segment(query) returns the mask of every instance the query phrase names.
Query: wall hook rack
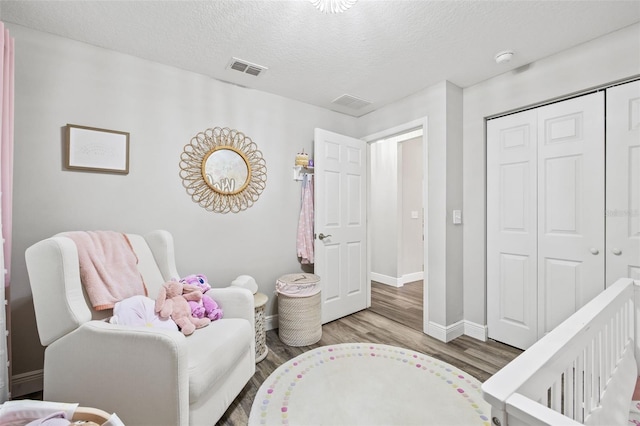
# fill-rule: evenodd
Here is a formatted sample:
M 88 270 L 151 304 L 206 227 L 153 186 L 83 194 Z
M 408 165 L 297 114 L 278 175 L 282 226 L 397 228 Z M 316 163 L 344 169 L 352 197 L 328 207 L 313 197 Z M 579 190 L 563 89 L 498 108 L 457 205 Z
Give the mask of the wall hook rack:
M 304 179 L 304 175 L 307 174 L 313 174 L 314 172 L 314 167 L 294 166 L 293 169 L 293 179 L 296 181 L 301 181 Z

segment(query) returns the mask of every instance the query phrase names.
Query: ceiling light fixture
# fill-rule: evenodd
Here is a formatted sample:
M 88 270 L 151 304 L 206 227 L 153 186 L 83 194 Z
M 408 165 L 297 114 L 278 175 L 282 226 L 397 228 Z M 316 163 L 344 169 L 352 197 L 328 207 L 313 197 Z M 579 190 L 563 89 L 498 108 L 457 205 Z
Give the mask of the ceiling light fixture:
M 497 64 L 508 62 L 513 58 L 514 52 L 509 50 L 507 51 L 503 51 L 496 54 L 494 58 Z
M 333 14 L 337 13 L 341 13 L 347 10 L 353 6 L 358 0 L 309 0 L 315 7 L 323 13 L 331 13 Z

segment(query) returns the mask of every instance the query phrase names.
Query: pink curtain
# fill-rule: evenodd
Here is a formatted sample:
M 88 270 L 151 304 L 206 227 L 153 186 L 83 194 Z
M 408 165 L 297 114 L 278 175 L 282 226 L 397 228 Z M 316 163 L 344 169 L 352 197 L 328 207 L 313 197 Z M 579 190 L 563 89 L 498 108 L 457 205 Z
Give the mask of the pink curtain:
M 4 280 L 4 285 L 0 286 L 0 331 L 2 335 L 0 339 L 0 404 L 8 400 L 9 396 L 10 377 L 8 365 L 9 358 L 7 340 L 5 333 L 7 329 L 5 306 L 4 302 L 6 289 L 10 284 L 11 246 L 13 158 L 14 114 L 14 39 L 9 36 L 9 31 L 4 28 L 4 24 L 0 22 L 0 41 L 3 48 L 3 53 L 0 57 L 0 192 L 0 215 L 1 233 L 4 241 L 1 247 L 0 260 L 0 273 L 5 269 Z
M 0 171 L 1 211 L 2 237 L 4 238 L 3 249 L 4 267 L 6 271 L 5 276 L 5 287 L 9 287 L 10 281 L 11 251 L 12 233 L 12 207 L 13 173 L 14 127 L 14 49 L 15 43 L 8 30 L 4 28 L 4 24 L 0 23 L 2 42 L 4 48 L 1 60 L 2 84 L 0 95 L 1 102 L 0 123 Z

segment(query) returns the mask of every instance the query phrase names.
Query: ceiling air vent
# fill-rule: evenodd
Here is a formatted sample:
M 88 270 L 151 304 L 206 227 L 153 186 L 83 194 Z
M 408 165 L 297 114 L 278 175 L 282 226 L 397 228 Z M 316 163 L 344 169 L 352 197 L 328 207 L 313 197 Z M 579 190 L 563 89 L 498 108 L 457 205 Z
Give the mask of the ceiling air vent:
M 332 103 L 354 109 L 359 109 L 371 104 L 372 102 L 350 95 L 345 94 L 333 100 Z
M 260 65 L 254 64 L 244 60 L 239 59 L 234 57 L 229 63 L 227 67 L 228 68 L 247 74 L 254 76 L 259 76 L 269 68 Z

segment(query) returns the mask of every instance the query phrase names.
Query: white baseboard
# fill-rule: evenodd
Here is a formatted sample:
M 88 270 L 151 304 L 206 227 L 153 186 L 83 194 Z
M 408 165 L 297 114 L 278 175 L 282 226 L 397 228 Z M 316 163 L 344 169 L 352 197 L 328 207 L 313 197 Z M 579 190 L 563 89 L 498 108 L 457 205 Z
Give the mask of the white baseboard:
M 401 287 L 402 285 L 400 283 L 398 278 L 385 275 L 377 273 L 371 272 L 370 275 L 370 279 L 379 283 L 387 285 L 394 287 Z
M 423 270 L 418 272 L 412 273 L 404 275 L 401 277 L 394 277 L 372 272 L 370 274 L 370 279 L 377 282 L 394 287 L 398 288 L 403 286 L 404 284 L 421 280 L 423 280 L 424 274 Z
M 275 315 L 267 316 L 265 318 L 265 327 L 266 331 L 267 331 L 278 328 L 279 324 L 278 316 L 276 313 Z
M 43 389 L 43 369 L 33 371 L 14 375 L 13 374 L 12 379 L 11 398 L 15 398 L 44 390 Z
M 411 274 L 406 274 L 401 277 L 401 280 L 403 285 L 409 283 L 421 280 L 425 279 L 424 278 L 424 274 L 423 270 L 418 272 L 410 273 Z
M 443 342 L 447 343 L 464 334 L 464 321 L 460 321 L 456 323 L 449 326 L 443 326 L 439 324 L 433 322 L 429 322 L 427 334 Z
M 458 337 L 465 335 L 483 341 L 488 341 L 487 332 L 487 326 L 478 324 L 468 321 L 463 320 L 446 327 L 431 321 L 428 325 L 428 335 L 446 343 L 451 341 Z
M 464 321 L 464 334 L 471 337 L 484 342 L 488 341 L 488 331 L 487 326 L 475 323 L 468 321 Z

